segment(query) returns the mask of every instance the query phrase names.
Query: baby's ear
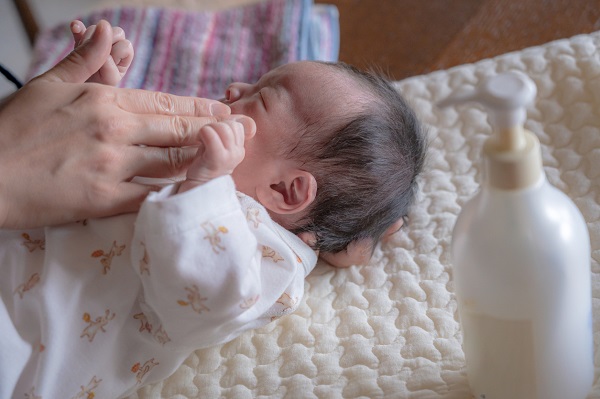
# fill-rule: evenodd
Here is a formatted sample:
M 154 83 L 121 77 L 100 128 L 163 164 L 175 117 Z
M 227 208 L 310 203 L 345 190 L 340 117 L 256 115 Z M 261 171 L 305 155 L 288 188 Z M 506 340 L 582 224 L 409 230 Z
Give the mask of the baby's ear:
M 306 171 L 296 169 L 287 172 L 283 178 L 277 183 L 266 186 L 259 187 L 256 191 L 259 202 L 268 209 L 273 212 L 279 214 L 292 214 L 300 212 L 306 209 L 315 200 L 317 189 L 317 184 L 316 180 L 312 174 Z

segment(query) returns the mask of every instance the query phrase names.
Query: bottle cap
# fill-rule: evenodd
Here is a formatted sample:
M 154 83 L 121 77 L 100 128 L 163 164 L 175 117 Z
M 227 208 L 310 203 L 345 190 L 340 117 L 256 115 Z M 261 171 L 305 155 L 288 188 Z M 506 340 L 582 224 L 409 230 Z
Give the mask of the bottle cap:
M 523 128 L 526 117 L 526 106 L 533 102 L 537 91 L 534 82 L 527 76 L 521 72 L 511 71 L 487 78 L 474 88 L 464 88 L 438 103 L 439 107 L 444 107 L 472 102 L 478 103 L 484 106 L 488 114 L 488 119 L 493 129 L 494 134 L 486 142 L 484 149 L 488 182 L 492 186 L 503 189 L 520 189 L 533 184 L 537 181 L 542 171 L 541 154 L 537 137 Z

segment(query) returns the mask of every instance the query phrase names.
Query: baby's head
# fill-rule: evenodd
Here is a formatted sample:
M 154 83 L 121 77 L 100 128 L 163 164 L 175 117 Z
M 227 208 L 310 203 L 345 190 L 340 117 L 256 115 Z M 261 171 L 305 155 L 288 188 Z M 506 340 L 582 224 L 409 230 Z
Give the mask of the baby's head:
M 255 84 L 234 83 L 227 89 L 226 100 L 233 112 L 252 116 L 258 128 L 255 137 L 246 143 L 246 157 L 232 174 L 239 190 L 253 197 L 266 207 L 276 221 L 295 233 L 311 233 L 314 248 L 326 252 L 342 251 L 353 241 L 367 239 L 376 242 L 389 227 L 407 215 L 417 190 L 416 179 L 423 166 L 426 147 L 426 136 L 414 113 L 388 81 L 374 74 L 365 73 L 345 64 L 330 64 L 314 62 L 298 62 L 280 67 L 266 74 Z

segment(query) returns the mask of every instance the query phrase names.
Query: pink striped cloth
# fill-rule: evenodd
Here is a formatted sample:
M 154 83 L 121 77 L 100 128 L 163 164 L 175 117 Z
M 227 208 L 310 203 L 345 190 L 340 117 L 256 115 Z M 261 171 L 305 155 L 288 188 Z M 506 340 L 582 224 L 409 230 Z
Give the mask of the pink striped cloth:
M 253 82 L 272 68 L 293 61 L 310 58 L 332 61 L 336 60 L 339 42 L 337 12 L 334 6 L 324 10 L 320 4 L 318 12 L 314 12 L 312 0 L 269 0 L 257 4 L 216 12 L 193 12 L 163 8 L 116 8 L 96 12 L 80 18 L 87 26 L 103 19 L 123 28 L 135 48 L 135 60 L 119 86 L 168 92 L 173 94 L 211 98 L 221 98 L 227 85 L 233 81 Z M 68 23 L 41 33 L 34 49 L 34 60 L 28 76 L 32 77 L 49 69 L 72 50 L 73 42 Z

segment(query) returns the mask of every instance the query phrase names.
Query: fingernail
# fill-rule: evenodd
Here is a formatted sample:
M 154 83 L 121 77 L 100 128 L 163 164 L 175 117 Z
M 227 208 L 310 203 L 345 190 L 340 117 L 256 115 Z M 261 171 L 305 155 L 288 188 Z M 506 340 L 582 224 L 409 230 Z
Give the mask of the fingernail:
M 80 23 L 77 21 L 75 21 L 71 23 L 71 29 L 73 33 L 79 33 L 82 31 L 82 27 Z
M 214 116 L 221 115 L 228 115 L 232 112 L 231 111 L 230 107 L 225 104 L 219 102 L 215 102 L 210 104 L 209 108 L 210 114 Z
M 255 135 L 256 131 L 256 126 L 255 121 L 251 118 L 247 116 L 241 115 L 237 116 L 236 115 L 233 119 L 237 122 L 241 123 L 244 127 L 245 135 L 248 138 L 252 137 Z

